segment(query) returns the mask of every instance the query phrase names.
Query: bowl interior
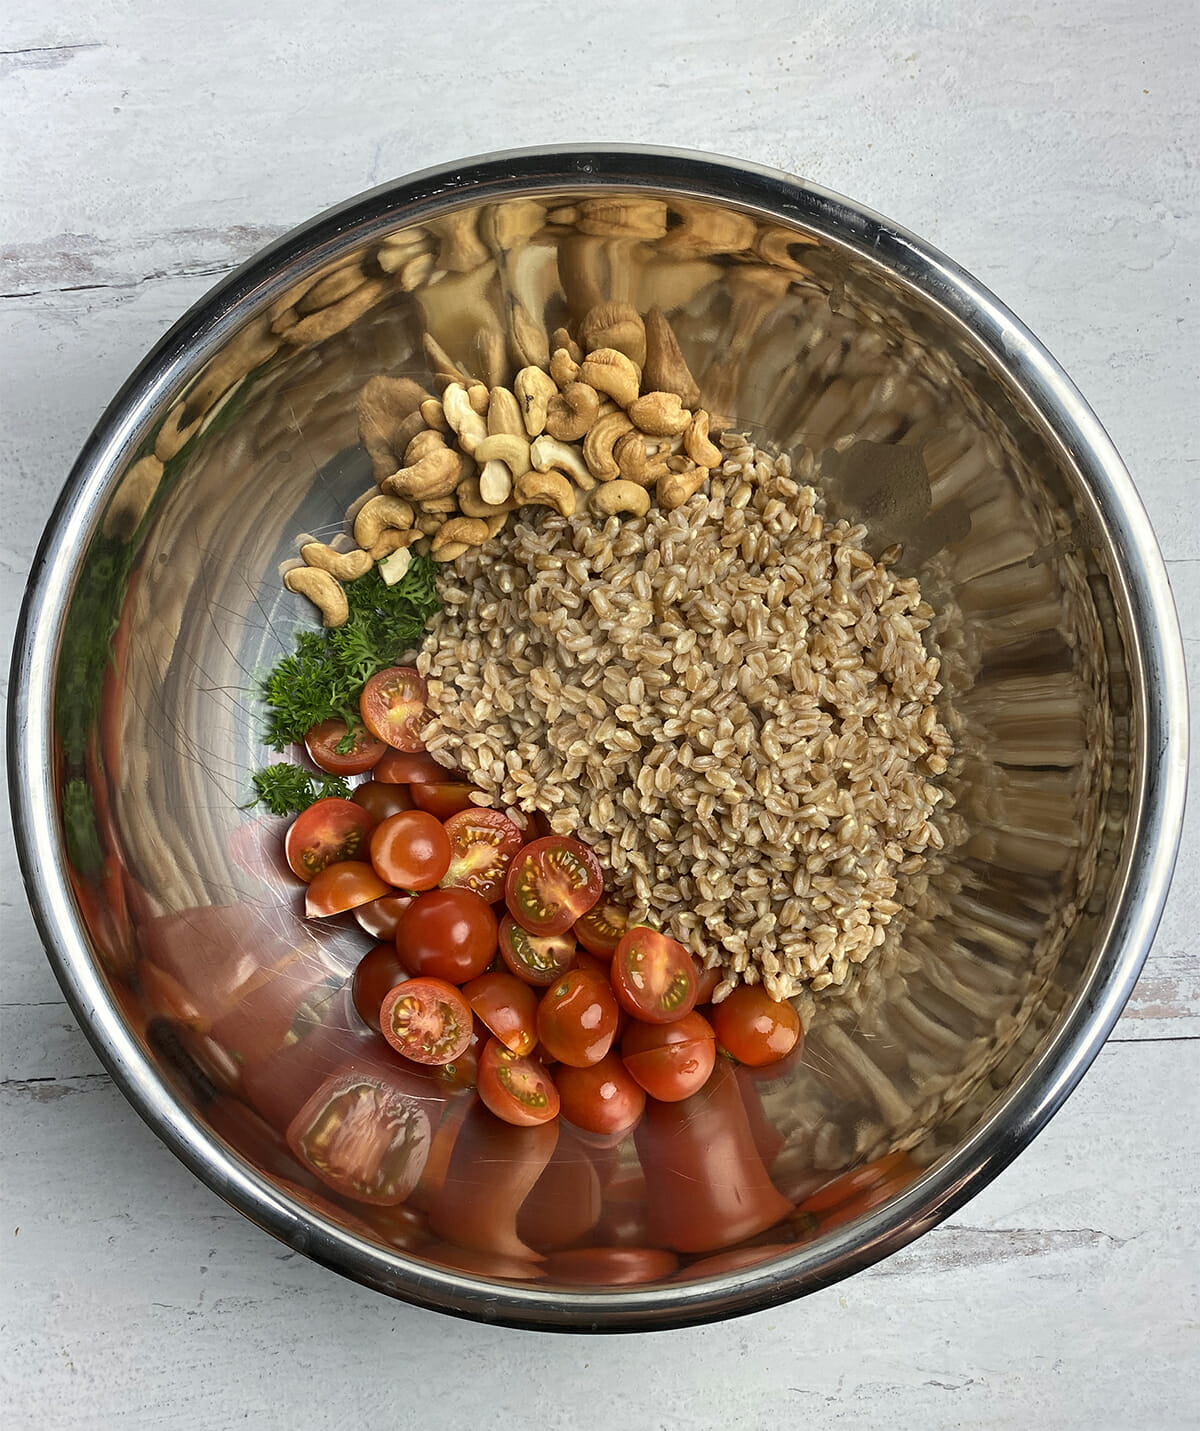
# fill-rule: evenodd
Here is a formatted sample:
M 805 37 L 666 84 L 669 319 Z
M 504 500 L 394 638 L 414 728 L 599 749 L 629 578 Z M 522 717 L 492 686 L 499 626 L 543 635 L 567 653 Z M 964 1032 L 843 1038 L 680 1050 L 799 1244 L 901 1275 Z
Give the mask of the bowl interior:
M 766 446 L 815 458 L 816 482 L 831 513 L 865 520 L 874 551 L 896 544 L 938 614 L 933 630 L 956 747 L 943 849 L 919 876 L 904 919 L 847 991 L 804 1000 L 810 1028 L 802 1060 L 743 1090 L 777 1188 L 794 1204 L 839 1172 L 885 1158 L 894 1195 L 972 1139 L 1036 1064 L 1094 981 L 1117 899 L 1138 770 L 1138 708 L 1120 560 L 1075 462 L 1001 360 L 939 302 L 935 283 L 917 286 L 814 204 L 790 213 L 642 181 L 604 188 L 579 180 L 458 199 L 429 195 L 324 228 L 311 243 L 234 281 L 232 308 L 208 311 L 204 333 L 129 423 L 86 532 L 53 674 L 57 841 L 98 975 L 147 1066 L 195 1131 L 229 1153 L 223 1190 L 275 1231 L 379 1287 L 437 1305 L 477 1311 L 484 1295 L 515 1319 L 606 1318 L 606 1297 L 632 1325 L 629 1288 L 605 1285 L 615 1269 L 559 1271 L 436 1236 L 422 1207 L 381 1208 L 345 1200 L 304 1173 L 282 1136 L 297 1096 L 287 1077 L 261 1074 L 313 1054 L 330 1069 L 363 1049 L 365 1032 L 346 1000 L 345 983 L 368 942 L 351 919 L 304 923 L 295 883 L 279 863 L 281 823 L 249 807 L 248 773 L 267 761 L 257 686 L 311 612 L 278 578 L 301 532 L 331 538 L 350 503 L 374 483 L 356 428 L 355 394 L 375 374 L 411 376 L 435 388 L 427 337 L 463 368 L 493 384 L 546 357 L 548 333 L 609 299 L 666 312 L 709 406 Z M 563 1138 L 549 1153 L 522 1144 L 511 1159 L 534 1173 L 517 1231 L 539 1247 L 640 1242 L 638 1165 L 632 1145 L 597 1151 Z M 707 1309 L 792 1294 L 828 1280 L 838 1236 L 825 1221 L 793 1217 L 722 1265 L 685 1257 L 662 1264 L 649 1316 L 670 1320 L 682 1298 Z M 506 1196 L 455 1160 L 463 1204 Z

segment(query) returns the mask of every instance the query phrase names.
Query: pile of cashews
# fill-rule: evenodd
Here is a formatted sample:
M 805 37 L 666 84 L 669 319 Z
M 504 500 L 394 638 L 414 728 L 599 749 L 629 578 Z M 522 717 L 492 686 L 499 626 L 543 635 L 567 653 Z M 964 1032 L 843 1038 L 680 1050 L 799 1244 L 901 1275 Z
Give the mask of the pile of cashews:
M 511 513 L 525 506 L 546 506 L 569 518 L 584 506 L 599 519 L 645 516 L 654 500 L 665 509 L 677 509 L 698 491 L 723 458 L 711 435 L 724 424 L 698 405 L 699 391 L 666 316 L 656 307 L 642 317 L 630 303 L 608 302 L 589 309 L 574 336 L 564 327 L 551 334 L 549 366 L 528 365 L 517 371 L 511 387 L 485 385 L 456 363 L 429 334 L 423 343 L 440 397 L 413 379 L 378 376 L 368 380 L 358 399 L 359 435 L 371 459 L 377 483 L 347 513 L 354 543 L 345 549 L 309 539 L 300 544 L 300 562 L 284 572 L 284 585 L 314 601 L 327 628 L 345 624 L 349 611 L 343 584 L 364 574 L 378 561 L 384 581 L 398 582 L 411 562 L 410 548 L 428 551 L 438 562 L 449 562 L 500 533 Z

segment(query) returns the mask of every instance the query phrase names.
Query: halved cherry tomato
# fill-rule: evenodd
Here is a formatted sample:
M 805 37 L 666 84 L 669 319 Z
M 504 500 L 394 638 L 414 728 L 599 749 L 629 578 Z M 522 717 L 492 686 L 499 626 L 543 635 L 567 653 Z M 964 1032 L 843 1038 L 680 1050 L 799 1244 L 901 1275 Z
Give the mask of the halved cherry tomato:
M 504 888 L 506 903 L 514 918 L 525 928 L 534 934 L 555 934 L 565 932 L 600 899 L 603 881 L 599 863 L 591 850 L 579 841 L 559 836 L 551 836 L 535 840 L 523 848 L 512 862 Z
M 389 894 L 367 904 L 355 907 L 354 915 L 361 928 L 376 940 L 394 943 L 401 914 L 412 902 L 413 896 Z
M 494 971 L 484 973 L 462 985 L 462 992 L 475 1014 L 508 1049 L 519 1055 L 530 1054 L 537 1042 L 537 997 L 529 986 L 508 972 Z
M 432 814 L 440 821 L 445 821 L 457 814 L 475 808 L 470 796 L 478 788 L 462 782 L 448 781 L 426 783 L 414 783 L 409 786 L 411 797 L 415 806 Z
M 586 1067 L 598 1062 L 609 1052 L 616 1034 L 619 1010 L 611 988 L 606 981 L 587 970 L 575 968 L 569 971 L 547 989 L 537 1007 L 537 1033 L 541 1044 L 557 1061 L 575 1067 Z
M 310 918 L 327 917 L 338 914 L 392 893 L 391 887 L 383 882 L 369 863 L 355 860 L 344 860 L 326 866 L 313 877 L 305 890 L 305 917 Z
M 514 920 L 511 914 L 506 914 L 501 921 L 499 931 L 499 945 L 502 958 L 512 973 L 524 982 L 537 987 L 546 987 L 575 964 L 577 956 L 574 938 L 567 934 L 544 936 L 531 934 Z
M 703 1005 L 709 1003 L 716 988 L 725 974 L 720 965 L 709 968 L 701 966 L 698 960 L 694 960 L 697 974 L 697 985 L 696 1006 Z
M 469 1005 L 458 989 L 443 980 L 431 978 L 417 978 L 407 980 L 391 990 L 384 998 L 380 1011 L 380 1025 L 385 1038 L 400 1053 L 415 1062 L 428 1065 L 443 1065 L 451 1063 L 465 1052 L 471 1041 L 473 1019 Z
M 485 1046 L 479 1060 L 478 1091 L 483 1103 L 496 1117 L 516 1126 L 532 1126 L 550 1121 L 557 1116 L 560 1104 L 559 1096 L 551 1075 L 539 1061 L 531 1057 L 517 1055 L 493 1037 Z
M 505 888 L 505 880 L 513 858 L 523 844 L 523 835 L 513 821 L 502 811 L 473 807 L 452 816 L 444 825 L 451 844 L 451 862 L 443 881 L 445 888 L 461 887 L 471 890 L 489 903 L 498 900 Z
M 425 746 L 419 735 L 425 720 L 427 689 L 425 681 L 413 667 L 392 667 L 379 672 L 368 680 L 360 695 L 359 706 L 363 721 L 371 732 L 383 742 L 402 752 L 424 752 Z
M 646 1099 L 645 1092 L 629 1073 L 618 1056 L 611 1051 L 595 1064 L 582 1068 L 563 1065 L 557 1070 L 556 1083 L 559 1091 L 562 1116 L 577 1127 L 598 1135 L 628 1132 L 641 1119 Z
M 394 944 L 381 943 L 373 947 L 357 964 L 352 980 L 351 989 L 354 1006 L 362 1020 L 376 1030 L 380 1029 L 380 1009 L 385 998 L 390 991 L 410 977 L 398 959 Z
M 621 1057 L 630 1074 L 652 1098 L 664 1102 L 675 1102 L 688 1097 L 702 1089 L 713 1070 L 716 1059 L 714 1034 L 711 1027 L 703 1017 L 693 1012 L 670 1024 L 658 1025 L 632 1022 L 622 1038 Z
M 404 966 L 412 975 L 436 977 L 459 985 L 483 973 L 496 952 L 498 936 L 497 919 L 489 904 L 468 889 L 435 889 L 418 895 L 400 917 L 396 935 L 397 951 Z
M 779 1061 L 792 1052 L 802 1034 L 799 1014 L 789 1002 L 774 1000 L 761 984 L 740 984 L 712 1011 L 711 1020 L 719 1044 L 740 1063 L 753 1067 L 762 1067 Z
M 390 816 L 380 823 L 371 834 L 369 845 L 371 862 L 379 876 L 390 884 L 407 890 L 418 891 L 433 889 L 446 873 L 450 862 L 450 843 L 443 824 L 432 815 L 422 810 L 409 810 Z
M 309 756 L 320 769 L 336 775 L 362 774 L 371 769 L 389 747 L 361 725 L 356 725 L 352 733 L 345 721 L 337 717 L 332 717 L 315 725 L 305 734 L 304 741 Z
M 679 1260 L 672 1252 L 650 1247 L 589 1247 L 554 1252 L 546 1260 L 543 1270 L 548 1280 L 573 1285 L 609 1287 L 655 1282 L 669 1278 L 678 1270 Z
M 648 926 L 640 925 L 627 930 L 617 945 L 611 967 L 611 985 L 621 1006 L 636 1019 L 661 1024 L 673 1022 L 687 1015 L 695 1007 L 698 983 L 694 961 L 684 946 Z
M 285 855 L 292 870 L 302 881 L 311 881 L 316 874 L 332 863 L 358 859 L 365 851 L 373 820 L 362 806 L 338 797 L 329 797 L 317 801 L 302 812 L 289 827 L 285 840 Z
M 287 1143 L 302 1164 L 340 1194 L 364 1202 L 385 1205 L 401 1203 L 413 1191 L 423 1170 L 431 1140 L 430 1116 L 410 1078 L 400 1069 L 362 1071 L 347 1067 L 328 1077 L 297 1114 L 287 1129 Z
M 373 770 L 373 779 L 379 782 L 393 784 L 435 783 L 454 779 L 454 773 L 437 762 L 434 757 L 423 751 L 404 751 L 388 749 Z
M 591 954 L 606 961 L 611 960 L 628 925 L 628 910 L 606 896 L 577 919 L 574 926 L 574 933 L 579 943 Z
M 414 807 L 409 787 L 401 784 L 385 783 L 373 778 L 362 783 L 353 790 L 351 799 L 366 810 L 373 823 L 377 824 L 389 816 Z

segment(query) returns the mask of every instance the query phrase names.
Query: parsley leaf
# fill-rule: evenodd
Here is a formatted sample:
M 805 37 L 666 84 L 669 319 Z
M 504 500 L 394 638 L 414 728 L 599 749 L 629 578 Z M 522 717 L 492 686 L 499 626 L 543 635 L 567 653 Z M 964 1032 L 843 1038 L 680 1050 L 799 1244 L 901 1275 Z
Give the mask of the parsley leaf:
M 349 798 L 351 793 L 347 782 L 340 777 L 322 772 L 312 772 L 290 763 L 280 762 L 256 771 L 251 778 L 255 793 L 255 803 L 265 804 L 272 813 L 280 816 L 300 812 L 320 799 L 331 797 Z

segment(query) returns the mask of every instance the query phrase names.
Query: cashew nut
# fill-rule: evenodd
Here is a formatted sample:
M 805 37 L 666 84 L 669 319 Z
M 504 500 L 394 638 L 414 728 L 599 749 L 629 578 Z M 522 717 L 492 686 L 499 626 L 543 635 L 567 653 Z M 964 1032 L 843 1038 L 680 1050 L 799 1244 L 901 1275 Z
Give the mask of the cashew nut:
M 495 537 L 502 530 L 506 523 L 507 519 L 507 512 L 501 511 L 496 515 L 484 519 L 487 525 L 488 539 Z
M 418 513 L 414 521 L 414 526 L 419 533 L 426 537 L 432 537 L 444 524 L 446 519 L 443 514 L 422 511 Z
M 556 467 L 566 471 L 577 485 L 584 491 L 591 491 L 596 483 L 578 448 L 546 435 L 536 438 L 530 448 L 531 463 L 535 470 L 544 472 Z
M 709 439 L 710 414 L 702 409 L 695 413 L 684 435 L 684 446 L 688 456 L 700 467 L 711 468 L 719 466 L 722 460 L 722 453 Z
M 623 408 L 628 407 L 638 396 L 641 379 L 641 370 L 627 355 L 613 348 L 600 348 L 586 356 L 580 368 L 579 378 L 597 390 L 610 396 Z
M 498 514 L 506 515 L 518 505 L 510 500 L 503 500 L 499 503 L 490 503 L 484 500 L 481 490 L 481 478 L 473 477 L 460 483 L 455 494 L 461 511 L 465 516 L 489 520 Z
M 365 575 L 372 565 L 372 560 L 367 551 L 359 549 L 348 552 L 342 552 L 322 542 L 309 542 L 301 546 L 300 555 L 307 566 L 327 572 L 341 581 L 353 580 Z
M 436 548 L 436 536 L 434 537 L 435 549 L 431 550 L 431 554 L 436 562 L 447 563 L 453 561 L 464 554 L 470 549 L 469 544 L 462 542 L 449 542 L 440 548 Z
M 465 546 L 478 546 L 488 539 L 487 523 L 482 520 L 464 517 L 456 517 L 448 520 L 441 526 L 433 539 L 432 552 L 435 558 L 442 559 L 439 555 L 448 545 L 461 543 Z
M 444 496 L 427 498 L 421 504 L 422 510 L 426 512 L 435 512 L 444 516 L 457 513 L 458 509 L 455 492 Z
M 487 426 L 489 435 L 508 434 L 527 440 L 527 435 L 520 404 L 512 391 L 502 386 L 496 386 L 491 389 L 487 414 Z
M 681 506 L 695 494 L 708 478 L 709 472 L 705 467 L 694 467 L 682 473 L 668 472 L 659 478 L 655 487 L 658 504 L 665 509 L 673 510 Z
M 509 501 L 513 483 L 513 473 L 501 460 L 494 459 L 485 463 L 481 469 L 479 477 L 479 487 L 481 499 L 493 507 L 505 504 Z
M 358 428 L 360 440 L 371 458 L 373 473 L 377 482 L 397 468 L 410 433 L 400 442 L 399 431 L 411 416 L 419 413 L 420 403 L 429 396 L 423 386 L 411 379 L 376 376 L 368 380 L 360 392 L 357 404 Z
M 379 562 L 378 567 L 379 573 L 386 585 L 390 586 L 394 585 L 401 580 L 408 570 L 412 561 L 412 557 L 408 547 L 399 547 Z
M 594 388 L 583 382 L 574 382 L 566 384 L 561 393 L 551 397 L 547 408 L 546 431 L 553 437 L 566 442 L 576 441 L 582 438 L 599 416 L 600 403 L 599 396 Z
M 635 308 L 629 303 L 611 302 L 598 305 L 588 311 L 579 326 L 579 340 L 587 352 L 605 348 L 615 349 L 626 354 L 640 368 L 646 360 L 646 335 L 645 324 Z
M 568 384 L 578 381 L 580 377 L 580 364 L 566 348 L 555 348 L 551 355 L 549 367 L 551 377 L 559 388 L 565 388 Z
M 639 397 L 628 409 L 630 418 L 641 431 L 653 436 L 675 436 L 685 431 L 692 419 L 692 413 L 682 405 L 681 399 L 676 393 L 657 389 Z
M 589 469 L 596 478 L 603 482 L 611 481 L 619 476 L 619 466 L 613 450 L 618 440 L 634 429 L 631 420 L 622 412 L 618 411 L 601 418 L 588 430 L 583 442 L 583 455 Z
M 324 627 L 335 628 L 345 625 L 349 615 L 349 604 L 343 587 L 330 573 L 313 567 L 303 566 L 289 570 L 284 577 L 284 585 L 288 590 L 306 597 L 320 610 Z
M 571 336 L 568 329 L 560 326 L 553 331 L 550 340 L 550 346 L 551 352 L 561 348 L 565 350 L 570 358 L 577 363 L 581 363 L 583 356 L 583 351 Z
M 442 400 L 431 397 L 425 399 L 420 405 L 419 411 L 423 419 L 429 428 L 444 435 L 448 434 L 451 429 L 445 417 Z
M 450 382 L 443 391 L 442 400 L 443 411 L 447 422 L 456 435 L 460 447 L 469 455 L 473 455 L 477 444 L 488 436 L 486 420 L 471 406 L 467 388 L 460 382 Z
M 392 528 L 386 528 L 369 550 L 368 555 L 377 563 L 397 551 L 411 547 L 422 537 L 420 529 L 411 529 L 403 531 Z
M 604 516 L 608 516 L 625 513 L 640 517 L 649 511 L 651 500 L 647 490 L 633 482 L 622 480 L 617 480 L 603 484 L 591 494 L 590 500 L 594 509 Z
M 531 365 L 523 368 L 518 372 L 514 381 L 514 393 L 520 405 L 525 431 L 531 439 L 538 436 L 545 430 L 550 399 L 557 396 L 557 386 L 552 377 L 540 367 Z
M 576 509 L 575 490 L 565 475 L 552 469 L 545 472 L 531 471 L 520 477 L 515 484 L 514 499 L 520 505 L 543 505 L 552 507 L 565 517 L 572 516 Z
M 530 469 L 530 444 L 524 435 L 517 435 L 507 431 L 490 435 L 476 446 L 474 458 L 482 467 L 496 460 L 504 463 L 511 471 L 514 479 Z
M 371 552 L 386 529 L 407 530 L 413 526 L 414 510 L 410 503 L 394 496 L 380 495 L 370 499 L 361 507 L 354 518 L 353 533 L 355 541 L 360 548 Z
M 654 485 L 659 478 L 669 470 L 669 465 L 656 453 L 652 455 L 648 450 L 646 439 L 640 431 L 631 431 L 618 439 L 613 449 L 613 454 L 618 466 L 621 477 L 647 487 Z
M 413 465 L 402 468 L 384 479 L 380 484 L 385 492 L 419 501 L 448 494 L 455 489 L 460 475 L 460 455 L 443 445 L 423 456 Z
M 425 457 L 446 447 L 443 435 L 429 428 L 424 427 L 414 435 L 405 448 L 403 466 L 410 468 Z
M 673 330 L 660 308 L 656 306 L 648 311 L 645 318 L 646 338 L 646 359 L 643 372 L 643 380 L 648 390 L 659 390 L 677 393 L 685 406 L 694 408 L 699 399 L 699 388 L 683 357 Z
M 488 385 L 473 379 L 467 383 L 467 395 L 471 407 L 479 416 L 486 417 L 490 400 L 490 391 Z

